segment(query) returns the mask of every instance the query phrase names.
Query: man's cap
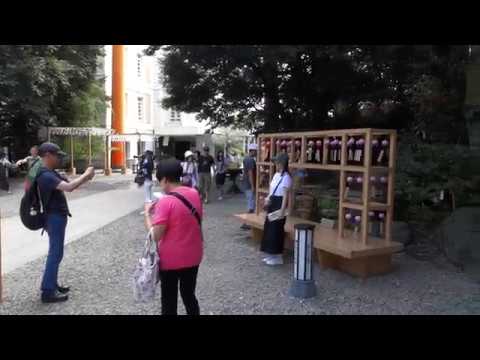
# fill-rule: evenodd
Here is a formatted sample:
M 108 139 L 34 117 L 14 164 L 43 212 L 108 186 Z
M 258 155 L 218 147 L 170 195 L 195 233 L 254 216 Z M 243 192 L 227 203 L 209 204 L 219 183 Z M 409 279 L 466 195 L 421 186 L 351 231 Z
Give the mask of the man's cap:
M 38 149 L 38 153 L 42 158 L 45 154 L 49 153 L 54 154 L 60 156 L 67 156 L 66 152 L 61 151 L 60 147 L 57 144 L 53 143 L 48 143 L 48 142 L 40 145 Z
M 258 149 L 258 148 L 257 144 L 249 144 L 248 147 L 248 151 L 257 151 Z
M 191 156 L 194 156 L 194 153 L 192 151 L 188 150 L 187 150 L 184 155 L 185 159 L 186 159 Z
M 281 153 L 279 154 L 273 158 L 273 161 L 276 163 L 280 163 L 284 165 L 288 164 L 289 160 L 289 158 L 287 154 L 285 153 Z

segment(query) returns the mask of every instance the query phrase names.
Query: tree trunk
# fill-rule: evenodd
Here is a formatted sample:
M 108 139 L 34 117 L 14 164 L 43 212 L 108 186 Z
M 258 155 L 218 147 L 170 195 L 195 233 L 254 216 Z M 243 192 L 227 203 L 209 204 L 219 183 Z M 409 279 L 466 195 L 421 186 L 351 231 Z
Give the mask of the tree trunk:
M 273 60 L 265 63 L 263 67 L 262 76 L 264 84 L 264 89 L 265 107 L 264 111 L 265 121 L 265 130 L 274 131 L 285 130 L 285 125 L 282 113 L 281 105 L 279 102 L 279 98 L 277 74 L 276 66 Z

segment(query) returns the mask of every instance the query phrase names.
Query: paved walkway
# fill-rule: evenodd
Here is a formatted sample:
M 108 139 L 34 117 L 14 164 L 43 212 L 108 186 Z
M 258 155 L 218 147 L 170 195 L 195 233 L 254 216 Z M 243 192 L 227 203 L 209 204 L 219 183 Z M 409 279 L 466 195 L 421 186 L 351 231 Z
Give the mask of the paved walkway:
M 247 232 L 241 231 L 232 214 L 243 210 L 245 201 L 240 195 L 228 200 L 207 205 L 204 225 L 205 239 L 205 256 L 199 272 L 197 292 L 202 314 L 480 314 L 480 292 L 478 284 L 446 264 L 416 261 L 402 253 L 394 256 L 395 271 L 388 275 L 370 278 L 364 282 L 337 271 L 315 269 L 318 297 L 307 300 L 298 300 L 288 295 L 292 274 L 292 255 L 287 256 L 286 264 L 278 267 L 268 267 L 262 263 L 257 243 L 250 239 Z M 152 315 L 160 313 L 159 293 L 155 302 L 144 304 L 135 304 L 132 297 L 131 277 L 135 262 L 142 249 L 145 233 L 142 220 L 138 210 L 68 245 L 60 273 L 61 282 L 72 286 L 71 299 L 65 304 L 42 305 L 39 300 L 39 287 L 45 259 L 40 258 L 18 268 L 5 276 L 5 302 L 0 307 L 0 314 L 131 314 Z M 179 300 L 179 313 L 185 313 Z
M 132 176 L 114 175 L 110 177 L 97 176 L 93 182 L 86 184 L 77 191 L 67 194 L 70 210 L 73 216 L 69 220 L 66 236 L 66 243 L 70 243 L 79 239 L 130 213 L 143 205 L 143 190 L 138 188 L 133 182 Z M 13 195 L 0 197 L 0 206 L 2 210 L 2 252 L 2 273 L 7 273 L 33 260 L 46 254 L 48 250 L 48 238 L 46 234 L 41 237 L 41 231 L 34 232 L 25 228 L 21 222 L 18 213 L 18 208 L 22 194 L 21 185 L 18 182 Z

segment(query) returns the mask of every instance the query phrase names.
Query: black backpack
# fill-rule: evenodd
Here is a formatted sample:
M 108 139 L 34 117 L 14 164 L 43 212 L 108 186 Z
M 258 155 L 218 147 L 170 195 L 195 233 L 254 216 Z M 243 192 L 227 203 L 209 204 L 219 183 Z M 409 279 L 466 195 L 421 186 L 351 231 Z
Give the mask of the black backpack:
M 48 203 L 43 204 L 41 196 L 39 187 L 37 182 L 38 176 L 44 172 L 44 169 L 40 168 L 34 180 L 30 186 L 26 191 L 21 200 L 20 209 L 20 217 L 22 222 L 24 226 L 31 230 L 35 230 L 44 229 L 46 222 L 46 210 Z

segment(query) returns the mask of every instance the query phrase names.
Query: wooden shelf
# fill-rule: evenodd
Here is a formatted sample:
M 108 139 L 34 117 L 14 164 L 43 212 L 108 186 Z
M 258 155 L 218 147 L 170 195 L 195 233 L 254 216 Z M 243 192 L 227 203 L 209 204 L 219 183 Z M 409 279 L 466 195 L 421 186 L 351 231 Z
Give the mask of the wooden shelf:
M 375 202 L 369 202 L 369 208 L 372 210 L 386 210 L 390 207 L 388 206 L 390 205 L 381 203 Z
M 347 166 L 343 166 L 343 169 L 347 171 L 356 172 L 363 172 L 365 171 L 365 167 L 361 166 L 345 165 Z
M 269 138 L 273 137 L 278 138 L 294 138 L 303 136 L 307 136 L 309 138 L 333 136 L 340 137 L 344 134 L 353 135 L 365 135 L 370 129 L 364 128 L 362 129 L 350 129 L 328 130 L 319 131 L 299 132 L 272 133 L 262 133 L 259 137 L 260 139 L 265 138 Z M 380 131 L 393 131 L 391 130 L 377 130 Z
M 321 164 L 303 163 L 305 164 L 299 163 L 292 163 L 294 164 L 289 164 L 289 167 L 294 168 L 298 168 L 316 170 L 320 170 L 339 171 L 343 170 L 353 172 L 365 172 L 365 167 L 359 166 L 348 166 L 350 165 L 343 166 L 341 165 Z
M 376 136 L 381 135 L 392 135 L 396 133 L 396 130 L 390 129 L 372 129 L 372 135 Z
M 315 248 L 322 261 L 327 264 L 338 264 L 330 267 L 344 271 L 362 273 L 374 273 L 379 269 L 386 269 L 390 267 L 391 254 L 401 248 L 400 244 L 391 241 L 393 216 L 394 193 L 397 141 L 397 131 L 389 129 L 379 129 L 366 128 L 362 129 L 348 129 L 317 131 L 262 134 L 258 135 L 258 144 L 264 139 L 270 139 L 270 156 L 276 152 L 276 146 L 275 141 L 279 139 L 294 140 L 301 140 L 301 154 L 300 161 L 288 164 L 292 170 L 298 169 L 335 171 L 339 172 L 338 213 L 339 213 L 337 229 L 326 229 L 319 224 L 292 217 L 287 217 L 286 234 L 286 240 L 292 240 L 293 234 L 293 226 L 298 222 L 315 224 Z M 371 238 L 368 232 L 368 225 L 369 217 L 365 215 L 367 210 L 385 212 L 385 239 Z M 373 160 L 372 140 L 384 137 L 389 138 L 389 147 L 385 154 L 390 162 L 384 166 L 372 166 Z M 386 203 L 379 203 L 378 199 L 370 198 L 370 176 L 383 176 L 388 177 L 387 199 L 382 199 Z M 259 197 L 257 195 L 257 214 L 242 214 L 236 217 L 246 223 L 252 225 L 252 236 L 256 238 L 261 237 L 264 223 L 264 215 L 258 205 Z M 363 156 L 366 160 L 359 163 L 348 161 L 347 156 L 348 149 L 347 145 L 349 136 L 364 138 L 365 144 Z M 346 208 L 362 212 L 360 231 L 357 238 L 353 238 L 349 233 L 343 214 Z M 358 173 L 354 176 L 363 176 L 364 180 L 361 186 L 361 198 L 357 199 L 350 193 L 351 198 L 346 197 L 346 179 L 349 173 Z M 327 146 L 324 139 L 334 137 L 342 140 L 340 151 L 341 163 L 335 164 L 329 164 Z M 307 162 L 307 142 L 311 139 L 322 139 L 321 153 L 321 163 L 313 163 Z M 273 171 L 275 165 L 272 161 L 266 162 L 258 161 L 256 184 L 260 187 L 261 174 L 259 170 L 263 166 Z M 294 193 L 289 203 L 290 214 L 294 204 Z M 268 189 L 259 189 L 257 194 L 268 194 Z M 270 170 L 270 181 L 273 175 Z M 292 147 L 290 152 L 296 148 Z
M 364 208 L 362 202 L 349 199 L 342 202 L 342 207 L 344 208 L 348 208 L 358 210 L 363 210 Z M 385 210 L 383 211 L 388 210 L 389 206 L 386 204 L 375 202 L 369 202 L 368 206 L 370 210 L 376 210 L 380 211 Z
M 343 208 L 347 208 L 357 210 L 363 210 L 364 208 L 363 204 L 359 202 L 344 201 L 343 203 L 342 201 L 342 206 Z

